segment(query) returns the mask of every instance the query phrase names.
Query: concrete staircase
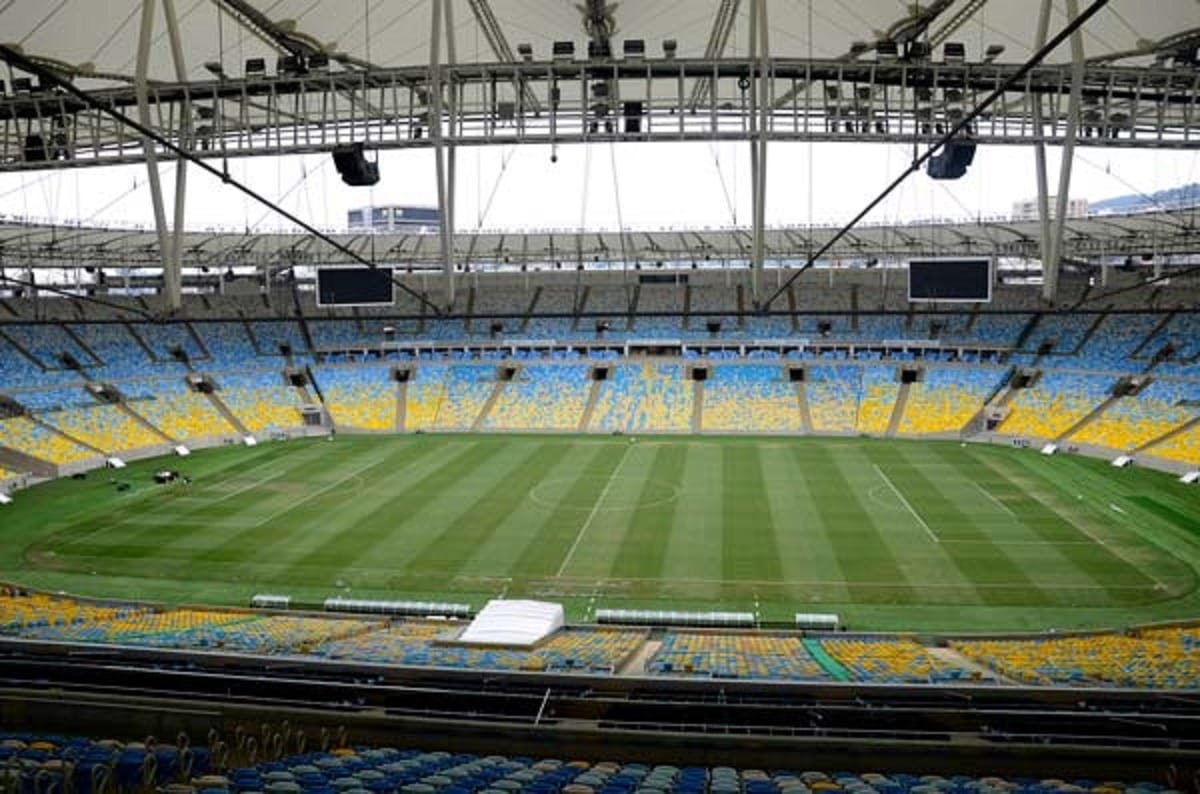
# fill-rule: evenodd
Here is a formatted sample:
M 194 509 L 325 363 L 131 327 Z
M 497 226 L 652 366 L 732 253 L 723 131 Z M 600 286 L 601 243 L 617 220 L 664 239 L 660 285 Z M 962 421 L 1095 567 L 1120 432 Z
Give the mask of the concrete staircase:
M 203 393 L 217 411 L 236 432 L 243 437 L 251 435 L 249 431 L 225 404 L 220 398 L 216 392 L 210 393 Z
M 473 422 L 470 429 L 473 431 L 477 431 L 481 430 L 486 419 L 501 396 L 508 381 L 498 380 L 495 384 L 491 393 L 488 397 L 481 409 L 479 414 Z
M 587 401 L 577 428 L 578 432 L 586 432 L 588 431 L 603 382 L 593 379 L 590 384 Z
M 895 436 L 902 422 L 912 386 L 910 383 L 901 383 L 886 432 L 886 437 L 891 438 Z
M 704 381 L 694 380 L 693 385 L 694 406 L 691 421 L 690 433 L 700 433 L 702 426 L 703 405 L 704 397 Z
M 1105 413 L 1104 412 L 1121 398 L 1114 396 L 1110 396 L 1099 405 L 1078 421 L 1056 439 L 1055 443 L 1062 443 L 1089 425 Z
M 394 429 L 398 432 L 404 432 L 406 422 L 407 400 L 407 382 L 397 382 L 396 387 L 396 412 Z
M 1171 440 L 1190 431 L 1195 428 L 1200 427 L 1200 415 L 1197 416 L 1177 427 L 1135 449 L 1134 454 L 1139 454 L 1150 451 L 1154 447 Z
M 0 446 L 0 467 L 13 472 L 26 472 L 38 477 L 52 478 L 57 476 L 57 465 L 12 448 Z
M 810 408 L 807 400 L 806 383 L 802 381 L 794 383 L 797 399 L 797 403 L 803 432 L 810 435 L 813 431 L 813 427 Z
M 175 446 L 178 442 L 170 437 L 135 410 L 127 403 L 123 401 L 115 403 L 117 407 L 132 420 L 163 440 L 165 442 Z

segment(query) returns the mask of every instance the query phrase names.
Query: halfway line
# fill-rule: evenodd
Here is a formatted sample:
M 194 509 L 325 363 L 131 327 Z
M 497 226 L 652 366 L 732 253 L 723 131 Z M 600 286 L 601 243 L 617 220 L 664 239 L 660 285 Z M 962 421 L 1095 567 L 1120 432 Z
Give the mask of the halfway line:
M 581 527 L 572 545 L 554 577 L 559 577 L 567 567 L 591 524 L 600 511 L 600 507 L 617 478 L 617 474 L 627 460 L 629 453 L 635 445 L 631 442 L 626 448 L 620 460 L 610 474 L 606 483 L 584 523 Z
M 926 522 L 917 512 L 905 497 L 887 476 L 878 464 L 872 464 L 875 470 L 908 510 L 921 525 L 933 543 L 940 543 L 940 539 L 932 530 Z

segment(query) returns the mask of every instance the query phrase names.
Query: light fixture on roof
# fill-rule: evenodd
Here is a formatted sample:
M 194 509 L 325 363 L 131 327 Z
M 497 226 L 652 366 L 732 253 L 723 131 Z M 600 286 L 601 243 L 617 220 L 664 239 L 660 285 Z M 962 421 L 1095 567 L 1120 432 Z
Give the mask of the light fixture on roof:
M 1005 50 L 1005 46 L 1001 44 L 991 44 L 986 47 L 984 61 L 986 63 L 993 63 Z
M 266 58 L 250 58 L 245 61 L 245 76 L 250 77 L 266 76 Z
M 518 54 L 519 54 L 524 62 L 529 63 L 533 61 L 533 49 L 530 43 L 520 43 L 517 47 Z
M 574 60 L 575 50 L 575 45 L 573 41 L 555 41 L 552 46 L 552 57 L 555 62 L 569 62 Z
M 898 59 L 899 55 L 899 47 L 896 41 L 887 39 L 877 42 L 875 47 L 877 55 L 879 61 L 894 61 Z
M 859 56 L 871 49 L 870 45 L 864 41 L 853 41 L 850 46 L 850 54 L 853 56 Z
M 226 79 L 227 76 L 221 63 L 217 61 L 208 61 L 204 63 L 204 68 L 215 77 L 219 79 Z
M 634 60 L 639 60 L 645 57 L 645 41 L 642 39 L 625 39 L 623 42 L 623 54 L 625 59 Z
M 666 39 L 662 42 L 662 46 L 664 57 L 668 59 L 675 59 L 677 52 L 677 41 L 674 39 Z
M 945 42 L 943 46 L 943 62 L 960 64 L 965 62 L 966 54 L 965 45 L 960 42 Z

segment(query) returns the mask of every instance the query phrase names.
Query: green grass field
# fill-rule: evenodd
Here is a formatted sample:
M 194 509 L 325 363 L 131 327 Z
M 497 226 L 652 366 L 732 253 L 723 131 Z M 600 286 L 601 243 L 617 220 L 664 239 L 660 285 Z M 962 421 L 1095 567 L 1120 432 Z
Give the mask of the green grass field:
M 807 438 L 621 438 L 592 436 L 420 435 L 342 437 L 203 451 L 186 460 L 142 461 L 121 472 L 93 472 L 85 481 L 60 480 L 18 494 L 16 504 L 3 509 L 0 575 L 11 581 L 79 593 L 183 602 L 243 604 L 255 592 L 287 593 L 311 601 L 338 594 L 367 598 L 433 598 L 480 603 L 501 594 L 563 601 L 576 621 L 597 607 L 757 610 L 764 620 L 789 620 L 796 611 L 833 611 L 855 628 L 973 630 L 1122 625 L 1166 618 L 1200 616 L 1196 571 L 1200 558 L 1200 492 L 1156 471 L 1111 469 L 1102 461 L 959 443 Z M 192 474 L 193 485 L 155 486 L 149 474 L 165 466 Z M 120 494 L 110 482 L 113 475 L 134 485 Z

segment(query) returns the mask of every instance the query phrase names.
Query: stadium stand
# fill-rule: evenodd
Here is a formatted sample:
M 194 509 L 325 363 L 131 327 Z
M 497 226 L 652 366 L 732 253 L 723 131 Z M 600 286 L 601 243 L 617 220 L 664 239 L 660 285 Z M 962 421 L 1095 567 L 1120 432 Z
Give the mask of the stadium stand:
M 212 365 L 227 367 L 245 366 L 246 362 L 253 361 L 257 354 L 242 322 L 225 321 L 193 322 L 192 326 L 202 340 L 212 360 L 205 363 L 205 367 Z
M 466 430 L 471 428 L 495 387 L 494 372 L 491 367 L 474 365 L 451 365 L 446 368 L 444 384 L 444 396 L 434 422 L 430 426 L 437 429 L 450 430 Z
M 579 426 L 586 403 L 589 385 L 589 368 L 584 365 L 550 364 L 531 364 L 522 367 L 512 381 L 506 384 L 482 425 L 486 429 L 529 430 L 574 430 Z
M 814 432 L 836 434 L 852 433 L 856 430 L 858 408 L 862 386 L 860 368 L 848 365 L 812 365 L 807 370 L 806 391 Z
M 86 367 L 95 363 L 94 359 L 75 342 L 61 325 L 49 323 L 35 325 L 17 324 L 8 324 L 3 326 L 2 330 L 12 341 L 34 357 L 46 368 L 55 369 L 63 367 L 58 355 L 65 353 L 74 356 L 80 364 Z
M 281 373 L 277 370 L 266 370 L 257 372 L 221 374 L 217 380 L 218 389 L 217 395 L 250 432 L 255 433 L 288 430 L 299 426 L 300 420 L 296 399 L 291 389 L 284 384 Z
M 162 323 L 158 324 L 142 323 L 132 323 L 129 327 L 134 336 L 151 351 L 156 359 L 162 361 L 172 361 L 174 349 L 182 350 L 192 362 L 206 357 L 186 323 Z
M 258 351 L 263 355 L 279 355 L 281 351 L 281 345 L 288 345 L 294 354 L 302 354 L 309 350 L 298 322 L 289 320 L 277 320 L 271 321 L 255 320 L 248 323 L 250 332 Z
M 1073 442 L 1096 445 L 1122 451 L 1133 451 L 1184 424 L 1200 414 L 1200 383 L 1159 379 L 1153 381 L 1136 395 L 1128 395 L 1117 400 L 1100 416 L 1070 437 Z M 1182 403 L 1192 403 L 1190 408 Z
M 493 648 L 453 644 L 456 631 L 443 623 L 397 622 L 381 630 L 330 642 L 315 649 L 316 655 L 332 659 L 350 659 L 375 663 L 499 670 L 567 670 L 612 673 L 645 641 L 645 632 L 610 629 L 562 629 L 531 649 Z
M 1113 377 L 1059 372 L 1045 372 L 1033 387 L 1020 390 L 1010 404 L 1011 412 L 1000 427 L 1001 431 L 1014 436 L 1056 439 L 1069 430 L 1105 400 L 1113 383 Z
M 702 429 L 741 432 L 783 432 L 794 433 L 803 430 L 795 386 L 786 379 L 786 372 L 777 364 L 773 365 L 765 364 L 752 364 L 736 366 L 716 366 L 705 385 L 704 407 Z
M 108 453 L 122 453 L 165 443 L 163 439 L 125 413 L 118 405 L 93 405 L 67 409 L 41 415 L 42 419 L 71 436 Z
M 986 774 L 945 776 L 932 774 L 825 771 L 800 768 L 760 769 L 661 763 L 574 760 L 501 754 L 479 755 L 455 751 L 385 747 L 338 742 L 328 747 L 263 758 L 250 757 L 239 743 L 229 747 L 219 734 L 210 734 L 208 745 L 192 745 L 183 735 L 173 744 L 10 731 L 0 745 L 0 764 L 12 769 L 17 791 L 71 790 L 83 794 L 154 787 L 177 794 L 241 794 L 246 791 L 273 794 L 325 794 L 329 792 L 425 794 L 471 792 L 526 794 L 619 794 L 636 791 L 669 794 L 852 794 L 859 791 L 886 794 L 930 794 L 934 792 L 1021 792 L 1025 794 L 1072 792 L 1095 794 L 1179 794 L 1159 783 L 1091 780 L 1066 774 L 1060 778 L 1001 777 Z
M 1187 464 L 1194 467 L 1200 467 L 1200 426 L 1192 426 L 1192 427 L 1166 440 L 1151 447 L 1147 450 L 1148 454 L 1169 460 Z
M 316 369 L 316 378 L 323 391 L 326 405 L 336 425 L 374 431 L 394 430 L 396 426 L 397 401 L 396 384 L 390 377 L 390 370 L 384 366 L 330 366 Z
M 826 670 L 811 656 L 800 638 L 793 636 L 778 636 L 767 634 L 732 634 L 668 632 L 663 639 L 660 647 L 646 663 L 647 672 L 658 675 L 682 675 L 721 678 L 749 678 L 774 680 L 813 681 L 832 680 Z
M 126 394 L 130 407 L 159 430 L 176 442 L 234 434 L 235 430 L 220 414 L 206 397 L 190 389 L 184 380 L 177 378 L 166 378 L 140 384 L 146 391 L 145 396 L 135 400 L 130 393 L 131 384 L 126 386 Z
M 923 379 L 911 385 L 907 405 L 897 430 L 901 435 L 929 435 L 958 433 L 982 408 L 984 402 L 998 384 L 1005 371 L 971 367 L 929 367 L 924 370 Z
M 821 649 L 842 666 L 851 680 L 873 683 L 929 683 L 960 682 L 972 678 L 972 674 L 967 668 L 934 656 L 929 650 L 911 639 L 879 636 L 875 637 L 840 637 L 818 640 Z
M 862 368 L 861 394 L 855 427 L 858 433 L 881 435 L 887 431 L 896 403 L 900 386 L 897 381 L 894 366 L 866 366 Z
M 95 453 L 38 424 L 28 417 L 14 417 L 0 422 L 0 445 L 14 449 L 44 461 L 60 465 L 79 462 L 97 456 Z
M 125 323 L 73 323 L 69 327 L 100 359 L 103 365 L 97 372 L 97 376 L 107 378 L 121 378 L 142 376 L 151 374 L 151 360 L 147 352 L 134 338 Z
M 1029 684 L 1082 686 L 1099 685 L 1145 688 L 1194 689 L 1200 686 L 1200 631 L 1195 628 L 1145 629 L 1122 635 L 1099 635 L 1021 640 L 981 640 L 952 642 L 950 647 L 964 656 L 989 666 L 1001 674 Z

